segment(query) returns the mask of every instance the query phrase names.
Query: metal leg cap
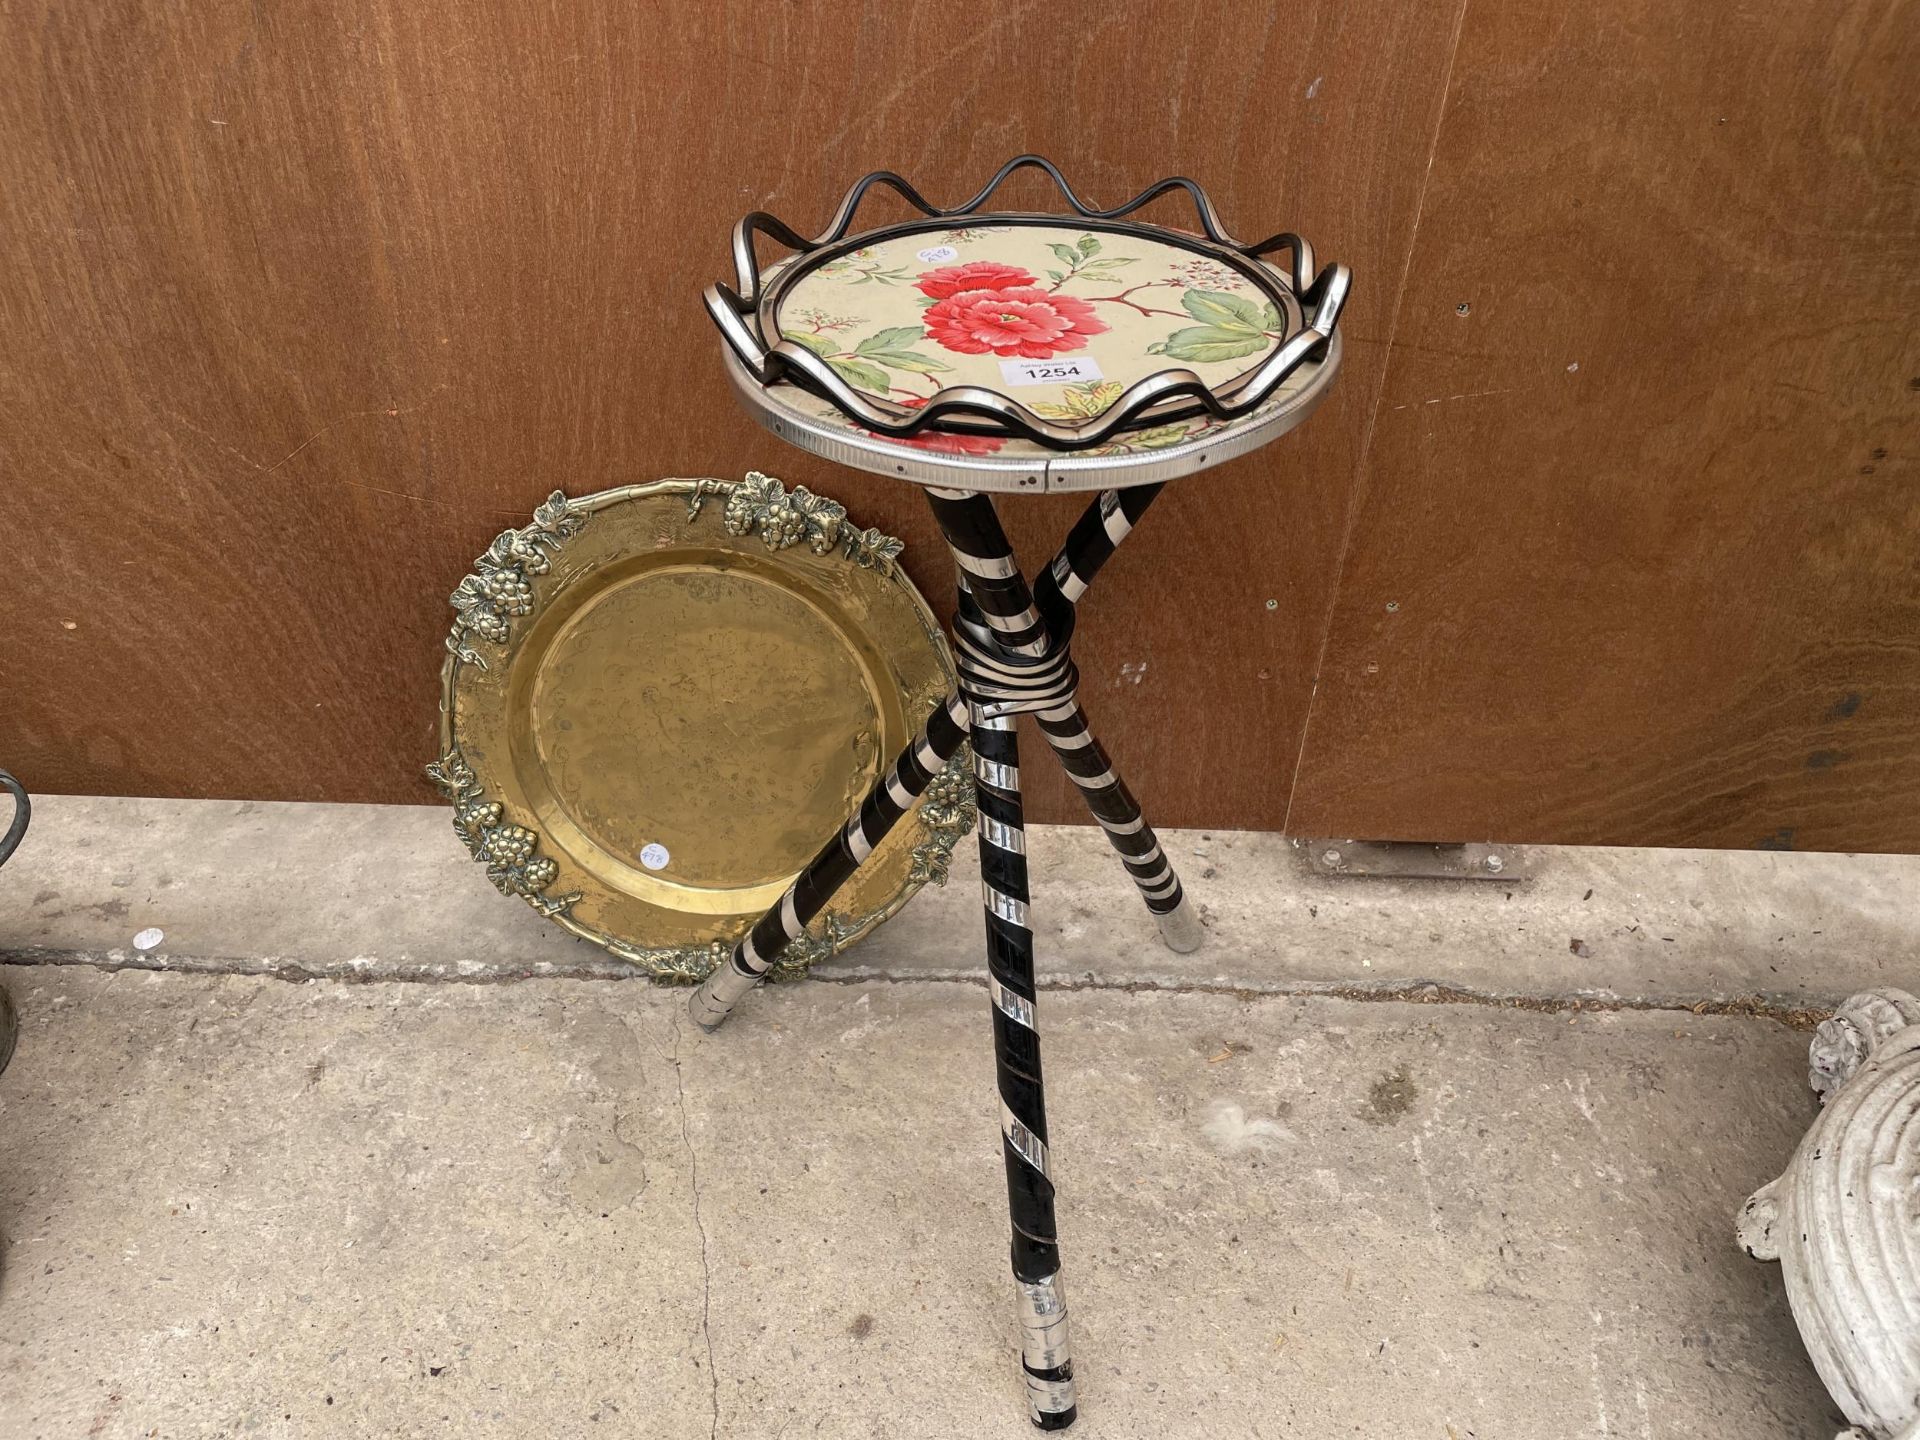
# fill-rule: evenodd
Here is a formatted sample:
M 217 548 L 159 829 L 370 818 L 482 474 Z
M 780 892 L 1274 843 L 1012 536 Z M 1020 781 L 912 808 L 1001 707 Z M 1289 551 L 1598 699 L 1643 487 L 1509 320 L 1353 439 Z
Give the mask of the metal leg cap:
M 1190 953 L 1200 948 L 1204 938 L 1204 929 L 1189 900 L 1183 894 L 1178 906 L 1171 911 L 1155 915 L 1164 942 L 1168 948 L 1178 953 Z

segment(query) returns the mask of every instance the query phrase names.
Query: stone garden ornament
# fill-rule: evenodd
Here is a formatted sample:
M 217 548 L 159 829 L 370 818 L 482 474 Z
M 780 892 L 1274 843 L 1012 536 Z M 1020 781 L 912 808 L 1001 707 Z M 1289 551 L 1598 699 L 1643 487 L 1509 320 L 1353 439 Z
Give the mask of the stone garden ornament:
M 1783 1174 L 1750 1197 L 1738 1222 L 1739 1241 L 1756 1259 L 1780 1261 L 1793 1314 L 1816 1370 L 1853 1427 L 1841 1440 L 1920 1440 L 1920 999 L 1901 990 L 1881 989 L 1855 995 L 1818 1028 L 1810 1049 L 1810 1082 L 1824 1104 Z

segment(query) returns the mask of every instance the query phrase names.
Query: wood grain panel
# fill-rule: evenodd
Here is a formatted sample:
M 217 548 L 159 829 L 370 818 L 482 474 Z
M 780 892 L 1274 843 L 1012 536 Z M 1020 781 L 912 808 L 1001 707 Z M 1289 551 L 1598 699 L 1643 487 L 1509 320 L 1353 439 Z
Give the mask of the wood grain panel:
M 13 564 L 0 573 L 0 757 L 38 790 L 393 801 L 425 799 L 446 594 L 487 540 L 557 485 L 575 493 L 665 475 L 768 470 L 843 498 L 860 519 L 903 534 L 917 581 L 942 601 L 950 581 L 918 494 L 785 452 L 735 412 L 696 294 L 724 269 L 726 226 L 753 204 L 815 227 L 852 176 L 884 164 L 958 198 L 1013 152 L 1040 149 L 1107 204 L 1172 169 L 1204 179 L 1237 229 L 1295 225 L 1359 272 L 1345 382 L 1304 433 L 1263 454 L 1175 488 L 1102 583 L 1077 646 L 1094 714 L 1162 822 L 1273 826 L 1283 817 L 1339 538 L 1383 359 L 1388 303 L 1411 236 L 1457 12 L 1385 3 L 1019 5 L 703 3 L 652 7 L 425 0 L 402 4 L 20 3 L 0 12 L 11 77 L 0 93 L 1 421 Z M 1031 560 L 1065 532 L 1068 503 L 1013 504 L 1015 534 Z M 1039 784 L 1037 814 L 1069 819 L 1078 809 L 1050 777 Z
M 1472 3 L 1467 13 L 1339 590 L 1291 817 L 1295 833 L 1381 837 L 1871 849 L 1920 848 L 1920 329 L 1919 12 L 1880 0 L 1795 8 L 1610 0 L 1597 5 Z

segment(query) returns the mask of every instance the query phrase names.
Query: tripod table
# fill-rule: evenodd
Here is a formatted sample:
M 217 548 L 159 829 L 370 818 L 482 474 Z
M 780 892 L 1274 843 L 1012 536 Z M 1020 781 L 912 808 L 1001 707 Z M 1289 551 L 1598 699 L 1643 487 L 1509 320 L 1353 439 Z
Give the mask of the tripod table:
M 1088 206 L 1045 159 L 1020 156 L 963 205 L 941 210 L 889 171 L 862 178 L 819 238 L 807 239 L 766 213 L 749 214 L 733 231 L 737 286 L 714 285 L 705 302 L 726 343 L 726 371 L 750 414 L 782 440 L 827 459 L 923 486 L 958 570 L 953 638 L 959 686 L 851 816 L 692 998 L 693 1018 L 716 1028 L 968 740 L 973 749 L 987 954 L 1016 1289 L 1030 1419 L 1042 1429 L 1065 1429 L 1076 1413 L 1039 1042 L 1016 717 L 1028 713 L 1107 835 L 1171 949 L 1194 950 L 1203 933 L 1168 859 L 1082 711 L 1070 648 L 1077 604 L 1166 483 L 1248 453 L 1299 425 L 1326 394 L 1340 364 L 1338 318 L 1351 278 L 1340 264 L 1316 272 L 1311 246 L 1289 232 L 1249 245 L 1227 235 L 1203 190 L 1182 177 L 1162 181 L 1110 211 Z M 990 495 L 1096 491 L 1059 553 L 1029 581 L 1020 571 Z M 1005 179 L 1022 168 L 1044 171 L 1066 204 L 1059 212 L 984 210 Z M 1198 233 L 1126 218 L 1165 193 L 1184 192 L 1197 212 Z M 918 217 L 855 233 L 854 215 L 875 188 L 893 190 Z M 763 270 L 755 243 L 763 235 L 792 253 Z

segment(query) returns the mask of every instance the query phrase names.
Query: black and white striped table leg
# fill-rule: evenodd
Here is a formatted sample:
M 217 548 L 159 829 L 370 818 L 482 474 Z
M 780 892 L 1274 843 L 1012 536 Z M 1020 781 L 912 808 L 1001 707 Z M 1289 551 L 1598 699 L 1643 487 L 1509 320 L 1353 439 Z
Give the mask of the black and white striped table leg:
M 1017 741 L 1013 716 L 988 716 L 976 706 L 972 719 L 980 859 L 1004 1158 L 1012 1234 L 1011 1257 L 1022 1336 L 1022 1359 L 1030 1417 L 1039 1428 L 1058 1431 L 1073 1423 L 1076 1413 L 1066 1305 L 1062 1289 L 1039 1039 L 1036 1026 L 1033 942 L 1028 910 L 1029 895 Z
M 781 898 L 760 919 L 735 948 L 731 958 L 707 977 L 688 1003 L 691 1017 L 706 1030 L 718 1028 L 741 997 L 758 984 L 788 944 L 796 939 L 943 770 L 966 738 L 967 703 L 957 694 L 930 715 L 921 735 L 903 750 L 892 767 L 874 784 L 859 810 L 814 857 Z
M 1039 728 L 1113 846 L 1154 918 L 1165 944 L 1177 953 L 1189 953 L 1200 948 L 1204 930 L 1155 834 L 1145 820 L 1139 806 L 1092 732 L 1076 698 L 1055 709 L 1037 712 Z
M 1138 805 L 1092 732 L 1077 699 L 1077 675 L 1074 689 L 1057 706 L 1036 710 L 1039 726 L 1137 886 L 1168 948 L 1188 954 L 1201 945 L 1204 931 L 1170 863 Z M 1077 603 L 1164 487 L 1153 485 L 1101 492 L 1079 517 L 1053 561 L 1040 575 L 1032 591 L 1032 607 L 1056 647 L 1064 648 L 1075 627 Z M 1006 539 L 996 524 L 990 528 L 975 524 L 975 532 L 990 549 L 996 535 L 1004 548 Z
M 1037 577 L 1033 589 L 1038 608 L 1054 633 L 1064 641 L 1071 634 L 1074 624 L 1074 609 L 1100 571 L 1139 522 L 1164 487 L 1156 484 L 1100 492 L 1078 518 L 1051 564 Z

